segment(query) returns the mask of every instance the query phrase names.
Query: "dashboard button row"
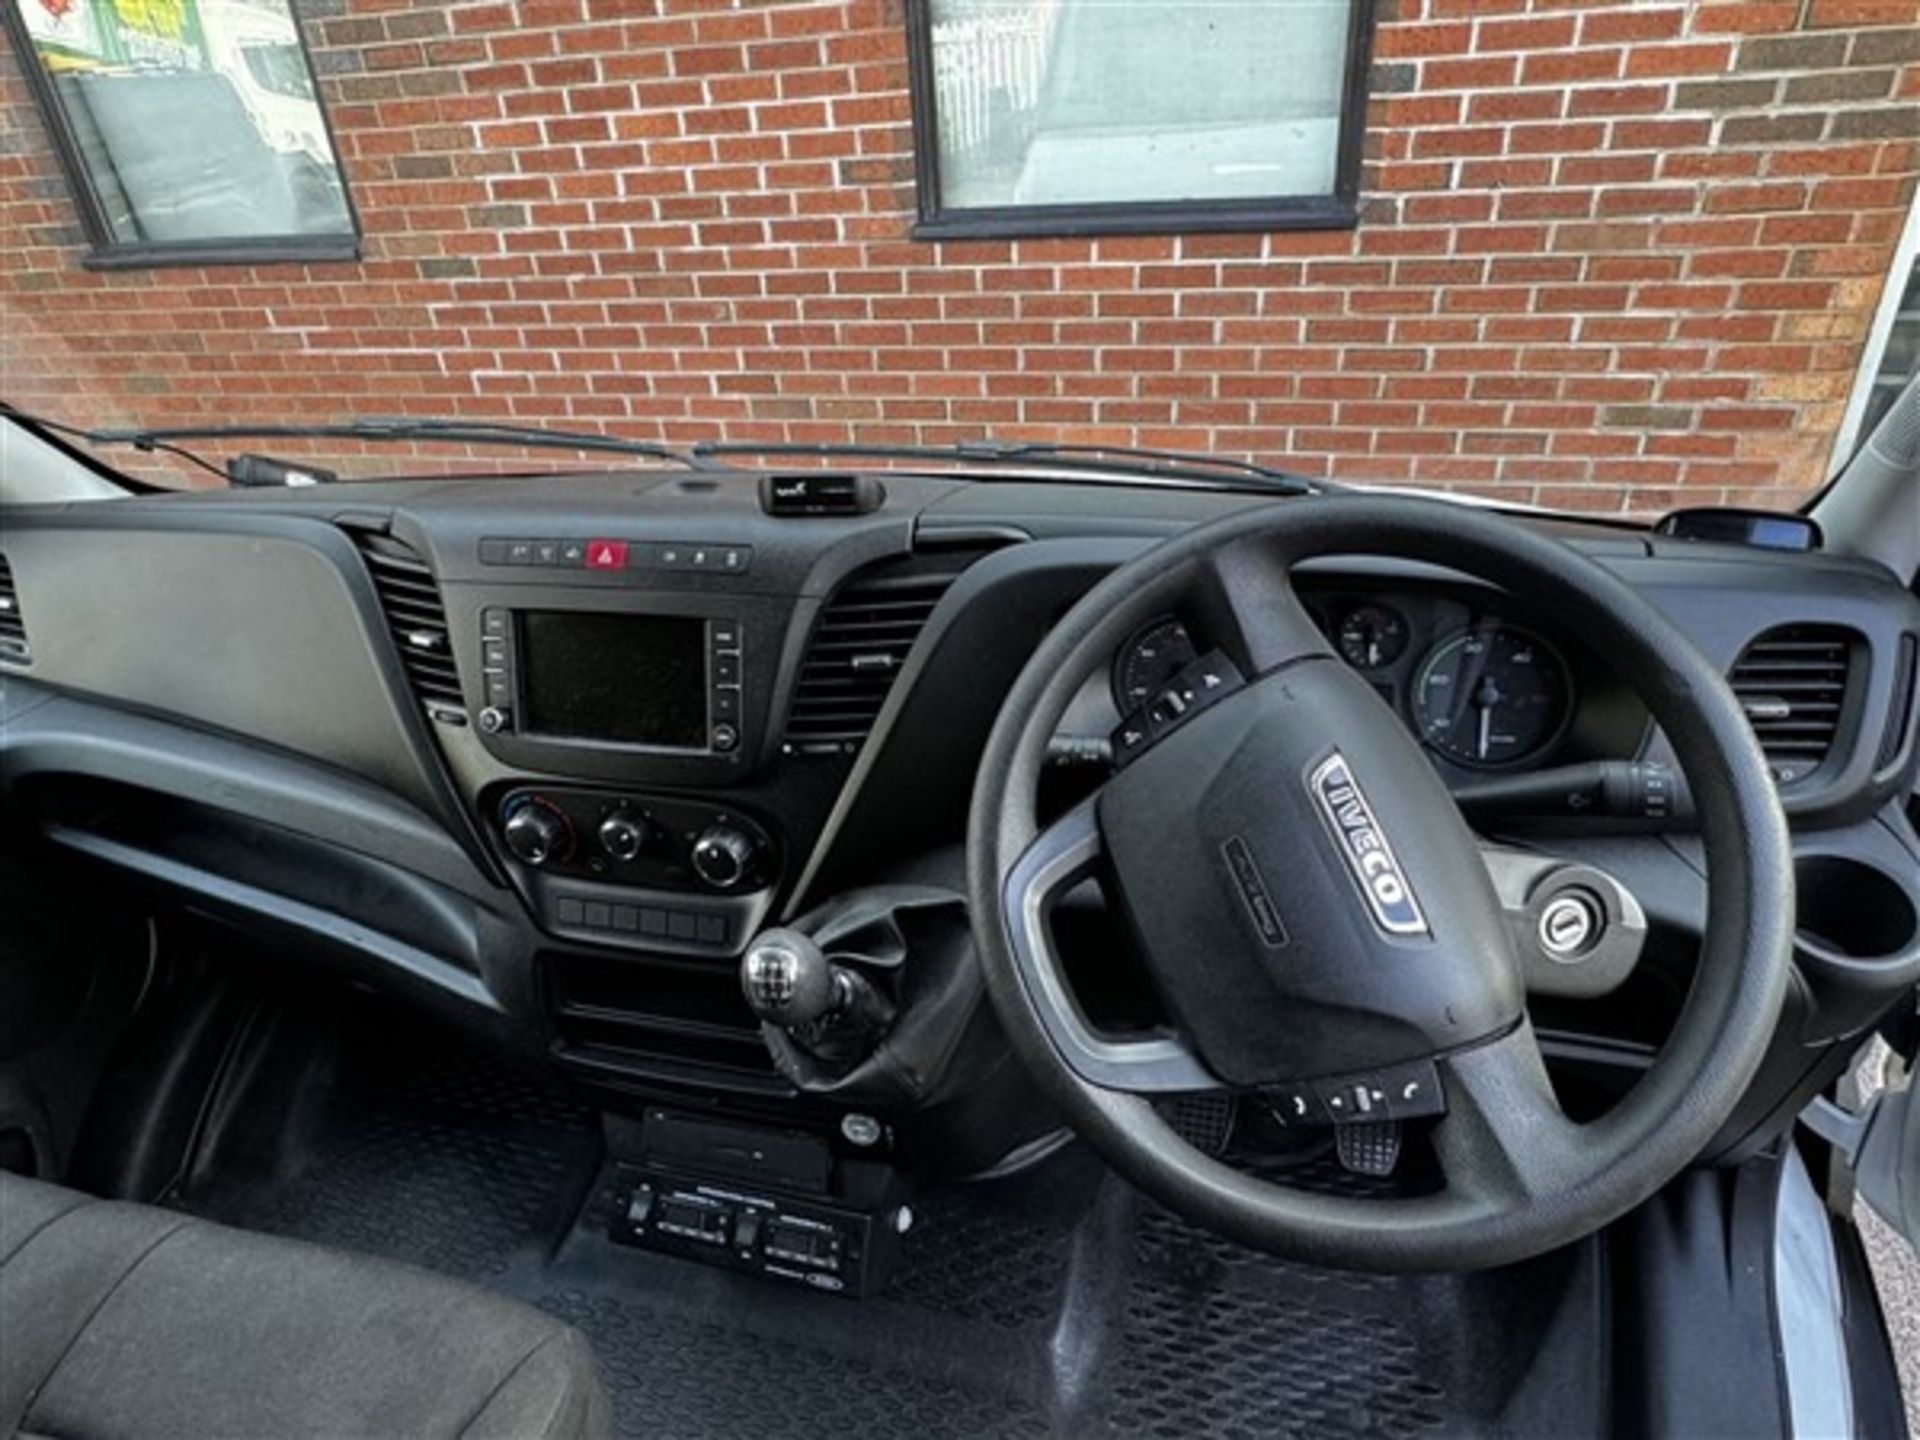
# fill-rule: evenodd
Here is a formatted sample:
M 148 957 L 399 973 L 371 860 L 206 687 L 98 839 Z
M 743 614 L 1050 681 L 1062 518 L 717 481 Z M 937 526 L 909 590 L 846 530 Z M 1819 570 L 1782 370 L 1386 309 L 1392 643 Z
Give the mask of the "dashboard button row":
M 559 925 L 573 929 L 721 946 L 727 945 L 729 925 L 725 917 L 651 906 L 637 906 L 562 896 L 557 899 L 555 913 Z
M 613 538 L 577 540 L 509 537 L 481 539 L 479 549 L 481 564 L 492 566 L 552 569 L 582 569 L 603 571 L 646 570 L 694 571 L 721 574 L 741 574 L 750 569 L 753 551 L 750 546 L 698 541 L 644 542 Z

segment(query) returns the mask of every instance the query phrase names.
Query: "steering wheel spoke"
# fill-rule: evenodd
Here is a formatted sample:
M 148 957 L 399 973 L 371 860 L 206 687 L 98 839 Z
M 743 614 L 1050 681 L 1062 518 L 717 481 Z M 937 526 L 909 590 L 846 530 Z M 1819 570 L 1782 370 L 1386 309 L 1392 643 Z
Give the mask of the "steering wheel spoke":
M 1555 1095 L 1531 1023 L 1525 1021 L 1497 1040 L 1451 1055 L 1439 1062 L 1448 1111 L 1433 1132 L 1434 1153 L 1450 1190 L 1484 1198 L 1504 1208 L 1526 1203 L 1568 1186 L 1582 1171 L 1580 1128 L 1565 1116 Z
M 1331 646 L 1297 596 L 1285 565 L 1252 540 L 1230 544 L 1200 558 L 1191 597 L 1195 615 L 1206 632 L 1214 637 L 1251 679 L 1307 657 L 1331 655 Z
M 1097 815 L 1097 797 L 1082 802 L 1040 833 L 1008 875 L 1001 891 L 1001 905 L 1019 981 L 1059 1058 L 1081 1079 L 1107 1090 L 1153 1095 L 1198 1093 L 1219 1089 L 1222 1083 L 1185 1041 L 1169 1032 L 1123 1037 L 1103 1034 L 1087 1017 L 1074 997 L 1052 939 L 1052 911 L 1073 888 L 1100 875 L 1106 858 Z

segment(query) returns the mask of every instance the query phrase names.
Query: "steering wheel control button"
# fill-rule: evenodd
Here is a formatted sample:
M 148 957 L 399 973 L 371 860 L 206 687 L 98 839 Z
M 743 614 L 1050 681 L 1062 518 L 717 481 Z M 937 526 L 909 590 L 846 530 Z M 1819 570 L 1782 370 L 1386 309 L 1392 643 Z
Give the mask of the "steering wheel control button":
M 1322 1126 L 1330 1123 L 1326 1108 L 1314 1087 L 1306 1082 L 1276 1087 L 1266 1092 L 1265 1100 L 1274 1118 L 1287 1127 Z
M 1262 1094 L 1275 1119 L 1289 1127 L 1367 1125 L 1437 1117 L 1446 1111 L 1436 1065 L 1424 1060 L 1370 1072 L 1307 1082 L 1295 1082 L 1268 1088 Z
M 1230 659 L 1216 650 L 1186 666 L 1150 699 L 1126 717 L 1110 736 L 1116 768 L 1121 768 L 1155 742 L 1187 723 L 1197 714 L 1245 686 L 1245 679 Z
M 1550 958 L 1563 963 L 1577 961 L 1594 948 L 1605 929 L 1605 917 L 1600 902 L 1585 891 L 1572 889 L 1555 894 L 1541 906 L 1536 923 L 1536 937 L 1541 950 Z

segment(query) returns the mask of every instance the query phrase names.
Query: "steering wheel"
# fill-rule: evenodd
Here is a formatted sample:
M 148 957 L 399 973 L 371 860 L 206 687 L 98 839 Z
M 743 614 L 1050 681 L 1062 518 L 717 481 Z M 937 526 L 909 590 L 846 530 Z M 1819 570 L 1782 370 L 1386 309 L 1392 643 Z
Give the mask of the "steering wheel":
M 1162 542 L 1098 583 L 1051 631 L 1009 693 L 983 755 L 969 818 L 970 895 L 988 991 L 1013 1046 L 1068 1121 L 1117 1171 L 1176 1212 L 1237 1242 L 1303 1262 L 1386 1272 L 1489 1267 L 1534 1255 L 1599 1229 L 1651 1195 L 1696 1158 L 1747 1090 L 1778 1020 L 1789 972 L 1793 884 L 1788 832 L 1762 753 L 1723 678 L 1668 621 L 1616 577 L 1567 546 L 1493 514 L 1409 496 L 1288 500 L 1227 515 Z M 1478 843 L 1414 738 L 1370 685 L 1336 656 L 1294 594 L 1292 567 L 1313 557 L 1358 555 L 1425 561 L 1482 578 L 1565 626 L 1633 683 L 1671 743 L 1696 804 L 1707 868 L 1708 910 L 1695 978 L 1667 1044 L 1631 1092 L 1602 1117 L 1576 1124 L 1559 1109 L 1528 1015 L 1522 965 Z M 1237 1170 L 1182 1140 L 1152 1102 L 1208 1091 L 1316 1106 L 1318 1120 L 1432 1117 L 1435 1193 L 1382 1201 L 1305 1192 Z M 1212 652 L 1097 794 L 1041 829 L 1034 802 L 1048 742 L 1074 695 L 1143 622 L 1179 612 Z M 1125 918 L 1172 1022 L 1149 1032 L 1109 1033 L 1083 1012 L 1050 935 L 1049 914 L 1063 894 L 1096 876 Z

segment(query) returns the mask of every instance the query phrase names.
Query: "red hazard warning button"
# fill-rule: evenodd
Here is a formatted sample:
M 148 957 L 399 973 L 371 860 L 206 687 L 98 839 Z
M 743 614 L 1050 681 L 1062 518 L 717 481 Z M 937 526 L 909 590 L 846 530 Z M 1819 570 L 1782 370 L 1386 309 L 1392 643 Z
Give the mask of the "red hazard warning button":
M 623 540 L 611 540 L 597 539 L 586 542 L 585 568 L 600 570 L 617 570 L 626 568 L 628 556 L 628 543 Z

